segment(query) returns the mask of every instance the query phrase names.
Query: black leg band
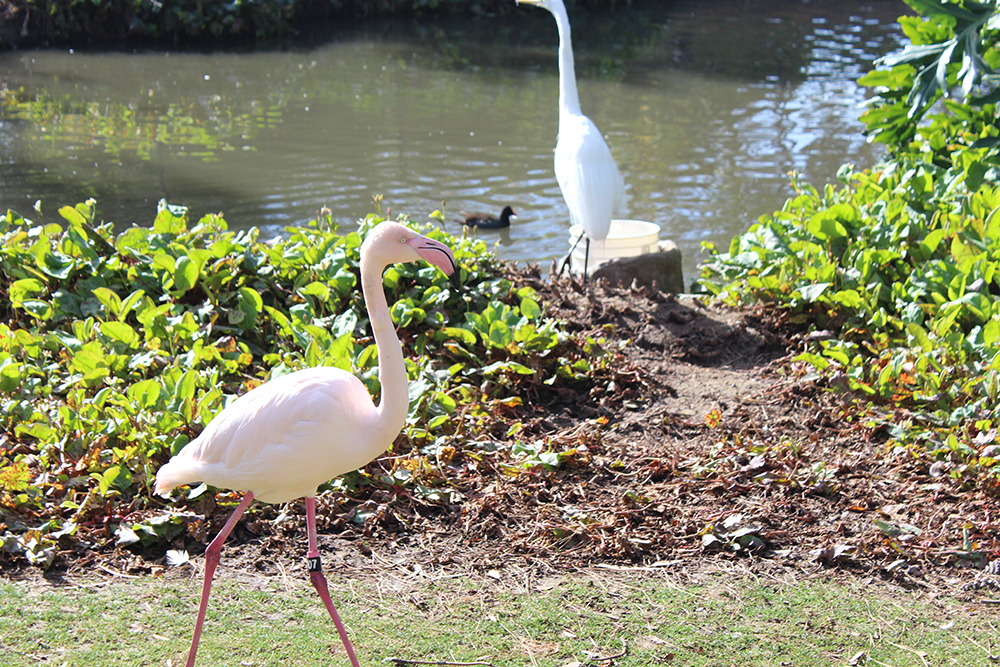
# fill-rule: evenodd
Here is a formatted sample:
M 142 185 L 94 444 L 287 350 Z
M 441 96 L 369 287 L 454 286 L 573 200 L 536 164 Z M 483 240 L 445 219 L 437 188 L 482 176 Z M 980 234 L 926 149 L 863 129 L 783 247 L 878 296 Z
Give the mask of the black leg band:
M 307 557 L 308 563 L 308 570 L 310 573 L 315 572 L 321 572 L 321 558 L 318 556 L 314 557 Z

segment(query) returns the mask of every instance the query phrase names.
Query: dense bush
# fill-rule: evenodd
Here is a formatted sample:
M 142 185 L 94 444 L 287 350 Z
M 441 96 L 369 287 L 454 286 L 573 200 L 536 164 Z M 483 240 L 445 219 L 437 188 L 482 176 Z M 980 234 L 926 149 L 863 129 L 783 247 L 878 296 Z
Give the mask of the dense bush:
M 296 27 L 319 18 L 352 20 L 374 16 L 439 13 L 479 14 L 515 11 L 515 0 L 179 0 L 168 2 L 145 0 L 12 0 L 0 5 L 0 38 L 11 44 L 108 43 L 148 44 L 150 40 L 167 43 L 271 39 L 292 34 Z M 630 0 L 567 0 L 567 5 L 606 6 L 626 3 Z
M 217 38 L 225 36 L 266 37 L 287 32 L 294 17 L 295 0 L 244 0 L 235 2 L 192 0 L 181 0 L 177 2 L 151 2 L 147 0 L 16 0 L 11 3 L 3 24 L 10 32 L 7 36 L 12 41 L 52 43 L 67 42 L 117 42 L 167 38 L 176 41 L 192 38 Z
M 894 446 L 908 447 L 916 456 L 927 457 L 957 479 L 1000 490 L 1000 216 L 996 75 L 991 70 L 1000 60 L 996 45 L 1000 14 L 996 3 L 907 0 L 926 16 L 900 19 L 911 43 L 904 51 L 881 59 L 885 67 L 862 78 L 876 93 L 863 119 L 872 138 L 887 144 L 890 158 L 872 170 L 857 171 L 847 164 L 838 173 L 841 184 L 820 190 L 795 183 L 798 193 L 780 212 L 764 216 L 723 253 L 716 251 L 703 268 L 703 287 L 731 301 L 779 303 L 824 332 L 798 360 L 840 387 L 867 400 L 868 425 L 887 434 Z M 959 89 L 964 103 L 942 96 Z

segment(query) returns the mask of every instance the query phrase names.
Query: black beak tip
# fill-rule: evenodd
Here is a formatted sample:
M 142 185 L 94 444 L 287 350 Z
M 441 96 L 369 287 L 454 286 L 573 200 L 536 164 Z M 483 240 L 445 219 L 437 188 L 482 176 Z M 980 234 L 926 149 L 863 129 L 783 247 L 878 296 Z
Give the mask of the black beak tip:
M 449 279 L 453 288 L 457 291 L 461 289 L 461 284 L 460 271 L 456 266 L 456 269 L 450 274 Z

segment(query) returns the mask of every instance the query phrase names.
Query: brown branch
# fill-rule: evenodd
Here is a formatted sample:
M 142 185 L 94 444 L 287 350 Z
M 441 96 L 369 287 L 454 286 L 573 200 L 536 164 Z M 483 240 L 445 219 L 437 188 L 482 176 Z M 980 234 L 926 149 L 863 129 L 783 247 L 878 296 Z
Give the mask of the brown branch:
M 385 659 L 384 662 L 388 662 L 399 667 L 406 665 L 431 665 L 449 667 L 463 667 L 480 665 L 487 667 L 497 667 L 491 663 L 482 661 L 472 662 L 458 662 L 432 661 L 410 660 L 390 657 Z

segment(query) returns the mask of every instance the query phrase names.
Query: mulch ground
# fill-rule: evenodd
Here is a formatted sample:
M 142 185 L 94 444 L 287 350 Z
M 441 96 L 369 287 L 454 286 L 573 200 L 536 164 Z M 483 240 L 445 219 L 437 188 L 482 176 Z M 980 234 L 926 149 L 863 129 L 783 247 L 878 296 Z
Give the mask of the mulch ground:
M 523 570 L 542 576 L 584 568 L 697 570 L 712 562 L 744 570 L 804 577 L 827 572 L 970 596 L 1000 597 L 987 564 L 1000 558 L 997 501 L 981 490 L 964 489 L 906 450 L 895 451 L 884 430 L 854 400 L 810 375 L 794 362 L 808 334 L 775 311 L 716 307 L 650 290 L 544 278 L 531 269 L 516 278 L 537 288 L 549 313 L 620 352 L 607 385 L 585 393 L 564 390 L 545 397 L 545 405 L 528 405 L 520 438 L 537 438 L 564 455 L 560 467 L 513 471 L 459 458 L 452 463 L 459 495 L 450 503 L 429 503 L 391 489 L 375 490 L 362 501 L 326 493 L 319 501 L 321 546 L 331 567 L 356 571 L 471 572 L 486 576 Z M 264 574 L 281 572 L 305 550 L 303 509 L 296 504 L 283 508 L 255 504 L 223 552 L 229 565 Z M 95 569 L 134 575 L 163 570 L 162 553 L 110 549 L 63 555 L 59 568 L 77 574 Z M 226 517 L 225 508 L 200 507 L 206 518 L 173 545 L 199 554 Z

